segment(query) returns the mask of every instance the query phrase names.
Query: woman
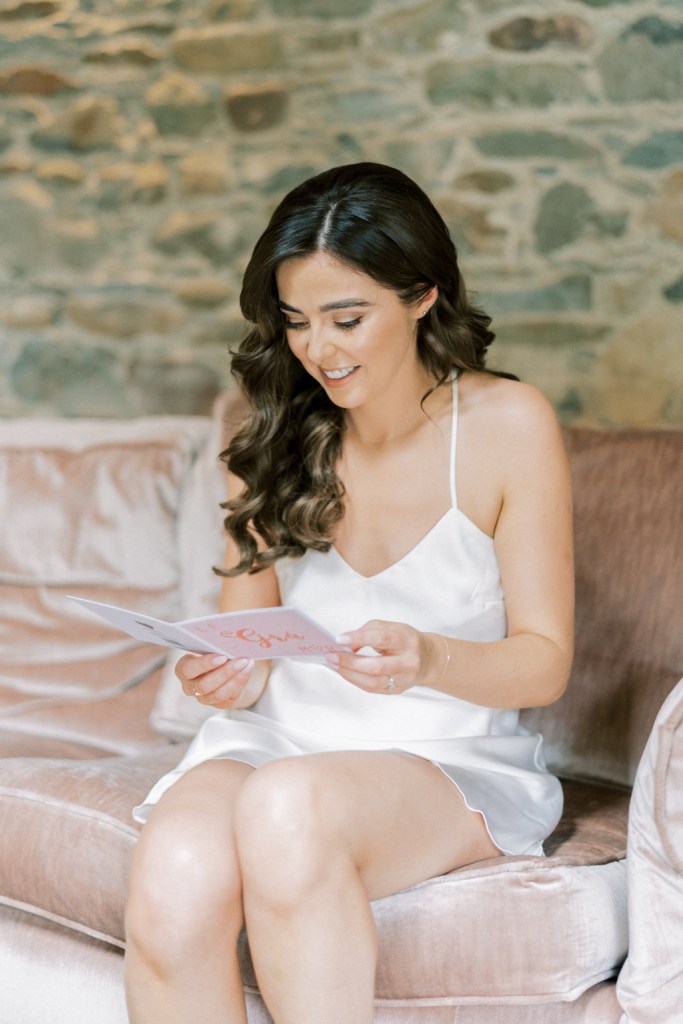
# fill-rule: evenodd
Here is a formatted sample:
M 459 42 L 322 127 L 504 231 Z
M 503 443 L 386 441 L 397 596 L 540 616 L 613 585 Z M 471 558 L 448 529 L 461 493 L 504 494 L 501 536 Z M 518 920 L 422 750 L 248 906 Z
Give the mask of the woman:
M 397 170 L 368 163 L 336 168 L 309 180 L 285 197 L 253 252 L 240 300 L 251 329 L 232 365 L 251 406 L 251 417 L 224 454 L 231 474 L 222 610 L 292 604 L 310 614 L 352 650 L 321 662 L 282 660 L 269 667 L 210 655 L 185 655 L 176 669 L 184 691 L 219 712 L 206 722 L 178 769 L 160 781 L 135 815 L 146 824 L 136 851 L 128 913 L 127 991 L 132 1024 L 183 1024 L 201 1020 L 239 1024 L 246 1020 L 235 944 L 245 921 L 260 989 L 276 1024 L 371 1024 L 376 947 L 370 901 L 471 862 L 504 854 L 538 853 L 561 813 L 561 786 L 544 768 L 540 739 L 518 727 L 518 708 L 551 703 L 562 693 L 569 673 L 573 632 L 570 485 L 559 430 L 547 402 L 531 387 L 484 369 L 490 320 L 469 304 L 446 225 L 422 190 Z

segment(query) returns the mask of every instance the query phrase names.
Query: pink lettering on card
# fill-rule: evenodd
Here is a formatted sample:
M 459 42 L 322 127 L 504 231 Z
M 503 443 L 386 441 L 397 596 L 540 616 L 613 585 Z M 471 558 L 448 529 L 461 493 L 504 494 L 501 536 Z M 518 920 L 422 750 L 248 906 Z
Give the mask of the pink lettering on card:
M 252 629 L 240 629 L 235 631 L 225 630 L 220 630 L 219 635 L 229 639 L 237 639 L 246 642 L 256 644 L 262 648 L 267 649 L 271 649 L 276 642 L 281 644 L 296 640 L 304 640 L 304 634 L 286 632 L 282 635 L 278 635 L 274 633 L 262 634 Z

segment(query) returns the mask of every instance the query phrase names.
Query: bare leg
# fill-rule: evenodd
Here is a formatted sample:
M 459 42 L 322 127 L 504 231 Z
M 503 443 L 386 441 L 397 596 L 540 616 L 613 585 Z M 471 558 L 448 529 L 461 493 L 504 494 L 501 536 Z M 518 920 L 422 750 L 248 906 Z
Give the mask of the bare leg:
M 377 939 L 368 902 L 467 863 L 499 855 L 479 814 L 468 810 L 458 790 L 435 766 L 422 759 L 395 752 L 340 752 L 289 758 L 272 763 L 251 775 L 242 788 L 236 805 L 235 831 L 244 889 L 244 902 L 251 952 L 262 993 L 276 1024 L 372 1024 Z
M 233 834 L 233 810 L 239 789 L 253 769 L 234 761 L 215 760 L 192 769 L 169 789 L 154 809 L 141 834 L 134 858 L 127 915 L 126 991 L 131 1024 L 194 1024 L 199 1020 L 208 1024 L 247 1024 L 236 947 L 243 920 L 241 881 Z

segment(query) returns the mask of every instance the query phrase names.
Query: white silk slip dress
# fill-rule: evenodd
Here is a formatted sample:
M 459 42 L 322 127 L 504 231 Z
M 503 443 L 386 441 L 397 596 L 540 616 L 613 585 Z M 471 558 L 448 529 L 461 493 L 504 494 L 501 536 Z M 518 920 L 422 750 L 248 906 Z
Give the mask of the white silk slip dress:
M 398 694 L 370 694 L 345 681 L 328 665 L 312 660 L 274 660 L 264 695 L 248 709 L 219 711 L 204 723 L 178 767 L 160 779 L 133 815 L 142 823 L 163 793 L 187 770 L 210 758 L 232 758 L 257 768 L 277 758 L 323 751 L 347 750 L 401 750 L 434 762 L 460 790 L 468 806 L 482 814 L 494 843 L 506 854 L 543 854 L 542 842 L 558 822 L 562 808 L 561 783 L 545 769 L 541 735 L 530 735 L 520 727 L 518 710 L 488 708 L 418 685 Z M 505 605 L 493 540 L 458 509 L 456 489 L 456 457 L 458 384 L 454 377 L 450 469 L 451 508 L 411 551 L 387 568 L 367 578 L 354 570 L 333 547 L 326 553 L 310 550 L 301 558 L 282 559 L 276 565 L 282 603 L 298 607 L 336 636 L 373 619 L 403 622 L 421 630 L 470 641 L 491 642 L 506 637 Z

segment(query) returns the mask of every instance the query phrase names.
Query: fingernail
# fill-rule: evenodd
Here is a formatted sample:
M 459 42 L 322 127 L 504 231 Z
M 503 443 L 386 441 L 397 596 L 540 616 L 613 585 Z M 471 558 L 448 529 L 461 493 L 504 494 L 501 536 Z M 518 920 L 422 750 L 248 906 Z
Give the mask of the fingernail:
M 332 667 L 336 669 L 339 667 L 340 661 L 339 656 L 335 654 L 326 654 L 326 660 L 328 664 Z
M 252 668 L 255 663 L 251 660 L 243 657 L 233 661 L 234 668 L 238 671 L 242 671 L 248 668 Z
M 211 660 L 211 664 L 215 666 L 219 666 L 227 663 L 228 659 L 225 655 L 218 655 Z
M 352 641 L 350 635 L 346 634 L 341 634 L 335 638 L 336 643 L 341 644 L 348 644 Z

